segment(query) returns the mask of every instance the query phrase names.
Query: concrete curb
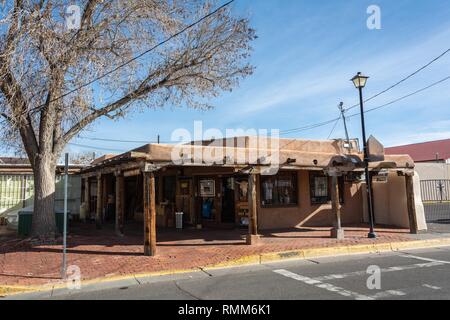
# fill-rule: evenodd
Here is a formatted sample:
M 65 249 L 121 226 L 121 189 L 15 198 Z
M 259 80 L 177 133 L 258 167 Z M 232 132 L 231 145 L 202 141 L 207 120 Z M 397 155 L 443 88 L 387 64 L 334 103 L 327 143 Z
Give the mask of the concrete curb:
M 443 246 L 450 246 L 450 238 L 443 239 L 436 239 L 385 243 L 378 243 L 359 245 L 354 245 L 320 248 L 316 248 L 297 250 L 284 252 L 263 254 L 260 255 L 260 259 L 261 263 L 278 262 L 278 261 L 306 259 L 336 256 L 343 256 L 357 254 L 365 254 L 389 252 L 395 252 L 408 249 L 419 249 Z
M 229 268 L 241 266 L 247 266 L 285 261 L 300 260 L 315 258 L 377 253 L 390 252 L 396 252 L 401 250 L 430 248 L 444 246 L 450 246 L 450 238 L 443 238 L 439 239 L 432 239 L 385 243 L 376 243 L 357 245 L 350 245 L 319 248 L 311 248 L 280 252 L 266 253 L 246 256 L 209 266 L 183 270 L 176 270 L 125 275 L 121 276 L 105 277 L 82 281 L 83 286 L 140 278 L 154 277 L 189 273 L 201 270 L 211 270 Z M 58 283 L 39 286 L 4 286 L 0 285 L 0 296 L 10 296 L 24 293 L 41 292 L 66 288 L 66 283 Z

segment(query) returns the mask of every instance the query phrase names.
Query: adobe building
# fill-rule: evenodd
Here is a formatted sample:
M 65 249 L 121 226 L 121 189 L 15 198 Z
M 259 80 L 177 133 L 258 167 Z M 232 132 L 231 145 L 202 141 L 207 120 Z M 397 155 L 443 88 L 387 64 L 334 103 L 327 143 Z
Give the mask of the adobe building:
M 183 225 L 198 228 L 249 228 L 248 245 L 258 241 L 258 230 L 316 226 L 333 226 L 335 231 L 343 226 L 367 222 L 365 187 L 363 175 L 364 165 L 357 140 L 346 142 L 342 140 L 322 141 L 242 137 L 210 141 L 201 141 L 183 145 L 149 144 L 120 155 L 106 157 L 80 172 L 83 179 L 82 196 L 85 217 L 95 219 L 99 229 L 107 219 L 115 224 L 117 235 L 123 234 L 126 221 L 135 220 L 143 222 L 145 232 L 144 249 L 146 255 L 155 255 L 157 228 L 175 228 L 177 213 L 183 212 Z M 369 164 L 374 191 L 375 220 L 377 224 L 409 228 L 414 233 L 427 229 L 423 215 L 423 208 L 414 176 L 414 162 L 409 155 L 390 155 L 378 154 L 378 158 Z

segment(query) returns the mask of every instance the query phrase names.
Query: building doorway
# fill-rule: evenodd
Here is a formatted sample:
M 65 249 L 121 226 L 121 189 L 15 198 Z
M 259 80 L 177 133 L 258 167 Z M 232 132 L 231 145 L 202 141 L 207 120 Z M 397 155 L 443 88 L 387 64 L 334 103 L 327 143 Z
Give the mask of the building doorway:
M 177 211 L 183 212 L 183 224 L 194 225 L 195 221 L 195 217 L 192 211 L 193 203 L 193 196 L 192 179 L 188 178 L 179 178 L 179 195 L 177 195 Z
M 221 223 L 235 223 L 235 185 L 235 179 L 232 177 L 222 178 L 222 206 Z

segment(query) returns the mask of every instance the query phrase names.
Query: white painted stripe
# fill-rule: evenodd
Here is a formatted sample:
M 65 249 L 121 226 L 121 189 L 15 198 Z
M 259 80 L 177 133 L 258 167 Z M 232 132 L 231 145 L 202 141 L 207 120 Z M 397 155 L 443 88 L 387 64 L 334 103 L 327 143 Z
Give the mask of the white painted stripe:
M 440 290 L 443 288 L 435 286 L 434 286 L 427 284 L 423 284 L 423 287 L 435 290 Z
M 310 285 L 338 294 L 342 296 L 348 297 L 352 297 L 357 300 L 372 300 L 376 299 L 353 291 L 347 290 L 340 287 L 335 286 L 331 284 L 322 282 L 318 280 L 297 274 L 283 269 L 275 270 L 273 271 L 276 273 L 284 276 L 304 283 Z
M 380 292 L 376 294 L 371 296 L 372 298 L 376 299 L 380 299 L 387 298 L 393 296 L 406 296 L 406 293 L 402 291 L 398 290 L 387 290 L 389 291 Z
M 401 257 L 410 258 L 425 261 L 433 262 L 443 264 L 450 264 L 450 261 L 445 261 L 439 260 L 428 258 L 412 255 L 406 254 L 408 255 L 401 255 Z
M 428 268 L 443 265 L 445 264 L 441 262 L 429 262 L 427 263 L 422 263 L 418 264 L 401 266 L 397 266 L 386 268 L 381 269 L 381 272 L 384 273 L 392 272 L 409 270 L 421 268 Z M 357 272 L 352 272 L 340 274 L 333 274 L 324 276 L 316 277 L 313 279 L 320 281 L 333 280 L 337 280 L 355 276 L 362 276 L 367 275 L 367 271 L 355 271 Z

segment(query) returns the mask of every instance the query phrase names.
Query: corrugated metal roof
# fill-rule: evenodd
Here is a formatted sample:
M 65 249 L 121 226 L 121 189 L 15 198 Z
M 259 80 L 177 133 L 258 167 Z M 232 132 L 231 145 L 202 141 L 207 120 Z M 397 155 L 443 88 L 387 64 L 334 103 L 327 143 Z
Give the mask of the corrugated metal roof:
M 442 140 L 420 143 L 408 145 L 386 148 L 385 149 L 386 154 L 390 155 L 399 154 L 409 154 L 415 162 L 421 162 L 434 161 L 438 160 L 441 161 L 445 160 L 450 159 L 450 139 L 445 139 L 447 140 Z

